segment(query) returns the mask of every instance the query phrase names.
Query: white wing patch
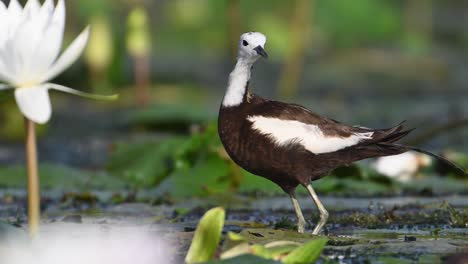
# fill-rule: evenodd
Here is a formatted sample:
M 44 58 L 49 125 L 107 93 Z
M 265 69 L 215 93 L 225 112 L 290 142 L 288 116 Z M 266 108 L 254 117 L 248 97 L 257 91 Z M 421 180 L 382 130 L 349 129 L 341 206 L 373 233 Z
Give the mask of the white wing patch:
M 363 133 L 357 133 L 349 137 L 335 137 L 325 136 L 321 130 L 317 125 L 312 125 L 293 120 L 283 120 L 275 118 L 269 118 L 261 116 L 249 116 L 247 119 L 253 123 L 253 128 L 263 134 L 272 138 L 276 144 L 281 145 L 287 144 L 292 141 L 296 141 L 310 151 L 315 154 L 327 153 L 337 151 L 356 144 L 365 139 L 371 139 L 373 135 L 373 132 Z

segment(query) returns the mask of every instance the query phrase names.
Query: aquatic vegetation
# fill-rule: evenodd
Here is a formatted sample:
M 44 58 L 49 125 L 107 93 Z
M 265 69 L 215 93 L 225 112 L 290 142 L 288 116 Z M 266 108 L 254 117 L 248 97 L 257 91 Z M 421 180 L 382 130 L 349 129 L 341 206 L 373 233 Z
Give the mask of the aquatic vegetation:
M 185 260 L 189 263 L 247 263 L 244 261 L 252 261 L 256 259 L 262 263 L 282 263 L 289 264 L 312 263 L 318 259 L 323 249 L 327 243 L 328 239 L 295 233 L 293 236 L 281 236 L 285 239 L 290 239 L 295 236 L 300 236 L 307 237 L 307 241 L 300 243 L 295 241 L 275 240 L 261 243 L 249 240 L 249 236 L 242 235 L 245 231 L 254 236 L 264 237 L 262 234 L 251 231 L 245 230 L 240 234 L 228 232 L 224 241 L 222 251 L 219 255 L 219 261 L 205 262 L 213 259 L 221 237 L 221 232 L 224 225 L 225 212 L 223 208 L 218 207 L 210 210 L 202 217 L 195 232 L 191 246 Z M 267 229 L 259 229 L 270 234 L 273 233 Z
M 225 217 L 225 212 L 223 208 L 215 208 L 208 211 L 201 219 L 196 229 L 192 243 L 186 257 L 185 261 L 188 263 L 198 263 L 202 262 L 207 261 L 213 258 L 219 242 L 221 237 L 221 233 L 224 225 Z

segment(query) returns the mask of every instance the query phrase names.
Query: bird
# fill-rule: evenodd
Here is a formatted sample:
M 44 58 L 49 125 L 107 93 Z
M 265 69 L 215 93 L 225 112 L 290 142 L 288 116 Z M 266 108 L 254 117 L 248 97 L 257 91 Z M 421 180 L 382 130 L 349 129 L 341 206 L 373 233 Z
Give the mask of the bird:
M 320 218 L 311 234 L 318 235 L 328 220 L 329 214 L 312 186 L 312 182 L 322 178 L 338 167 L 346 166 L 363 159 L 400 154 L 411 150 L 432 156 L 457 169 L 460 173 L 465 174 L 464 170 L 455 164 L 439 156 L 424 150 L 396 143 L 412 131 L 404 128 L 404 122 L 390 128 L 382 129 L 375 129 L 359 126 L 350 126 L 315 113 L 300 105 L 265 99 L 251 92 L 249 86 L 254 64 L 260 58 L 268 58 L 265 46 L 267 39 L 265 35 L 259 32 L 248 32 L 241 35 L 238 45 L 237 61 L 229 77 L 228 85 L 219 110 L 218 121 L 218 133 L 225 150 L 233 161 L 248 172 L 265 178 L 277 184 L 290 198 L 297 217 L 297 232 L 304 233 L 307 224 L 295 194 L 297 186 L 305 187 L 320 213 Z
M 402 183 L 407 183 L 414 180 L 418 178 L 420 170 L 431 165 L 432 161 L 429 156 L 419 153 L 413 151 L 409 151 L 404 153 L 397 155 L 381 157 L 375 160 L 371 165 L 371 167 L 381 174 L 394 179 Z

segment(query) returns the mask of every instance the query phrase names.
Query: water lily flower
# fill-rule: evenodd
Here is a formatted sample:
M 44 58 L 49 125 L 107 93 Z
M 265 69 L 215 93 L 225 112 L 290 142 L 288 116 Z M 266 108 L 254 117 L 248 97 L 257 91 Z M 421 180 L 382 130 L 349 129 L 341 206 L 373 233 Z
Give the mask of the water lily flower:
M 117 96 L 98 96 L 85 93 L 57 84 L 50 82 L 76 61 L 83 51 L 88 41 L 90 33 L 89 27 L 85 29 L 60 56 L 60 52 L 64 33 L 65 17 L 65 5 L 64 0 L 59 0 L 54 7 L 54 0 L 45 0 L 41 7 L 39 0 L 28 0 L 23 9 L 17 0 L 10 0 L 8 7 L 0 0 L 0 83 L 0 90 L 14 89 L 15 98 L 19 108 L 25 117 L 26 143 L 26 162 L 28 182 L 28 223 L 30 236 L 34 237 L 38 232 L 40 220 L 40 204 L 39 181 L 35 123 L 43 124 L 49 121 L 52 112 L 49 91 L 51 89 L 95 99 L 110 100 L 115 99 Z
M 28 0 L 24 8 L 15 0 L 11 0 L 7 8 L 0 0 L 0 83 L 0 90 L 7 89 L 14 89 L 15 97 L 18 107 L 26 118 L 36 123 L 43 124 L 49 121 L 52 112 L 50 99 L 48 91 L 51 89 L 97 99 L 109 99 L 113 97 L 102 97 L 88 94 L 57 84 L 49 82 L 59 75 L 76 61 L 83 51 L 89 38 L 90 31 L 87 27 L 69 46 L 60 56 L 60 52 L 64 33 L 65 17 L 65 5 L 64 0 L 58 0 L 56 7 L 53 0 L 45 0 L 41 7 L 39 0 Z

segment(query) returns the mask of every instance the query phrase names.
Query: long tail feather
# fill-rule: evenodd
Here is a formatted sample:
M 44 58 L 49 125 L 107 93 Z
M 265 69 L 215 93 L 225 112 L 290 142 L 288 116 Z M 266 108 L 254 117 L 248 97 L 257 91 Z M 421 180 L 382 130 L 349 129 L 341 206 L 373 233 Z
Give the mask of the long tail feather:
M 410 130 L 399 131 L 401 132 L 394 133 L 383 139 L 382 142 L 388 143 L 392 143 L 397 141 L 404 137 L 413 131 L 415 129 L 408 129 Z
M 441 156 L 425 150 L 418 148 L 415 147 L 398 144 L 389 144 L 383 143 L 378 145 L 391 146 L 405 148 L 408 150 L 412 150 L 418 152 L 428 155 L 440 161 L 444 164 L 452 168 L 456 171 L 456 173 L 462 176 L 468 176 L 468 174 L 464 168 L 463 168 L 459 165 Z

